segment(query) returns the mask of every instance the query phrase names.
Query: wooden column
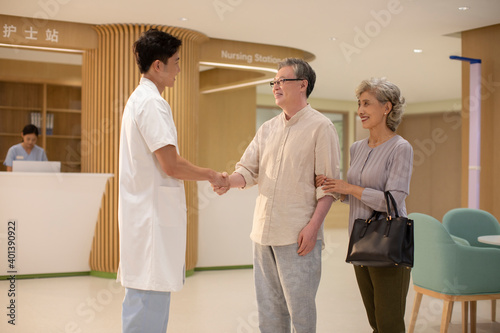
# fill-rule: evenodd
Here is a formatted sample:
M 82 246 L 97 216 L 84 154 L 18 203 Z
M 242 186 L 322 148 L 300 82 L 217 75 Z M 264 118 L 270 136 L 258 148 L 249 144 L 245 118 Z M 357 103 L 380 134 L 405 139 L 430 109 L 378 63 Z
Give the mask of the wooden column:
M 500 24 L 462 32 L 462 55 L 465 57 L 481 59 L 481 95 L 480 99 L 481 107 L 481 149 L 480 200 L 480 208 L 491 213 L 500 221 L 500 176 L 498 172 L 500 165 L 500 150 L 497 145 L 500 140 L 500 133 L 497 128 L 500 121 L 500 60 L 498 56 L 500 49 L 498 41 L 500 37 Z M 470 96 L 469 85 L 470 75 L 468 63 L 463 63 L 462 68 L 462 189 L 462 206 L 467 207 L 468 179 L 469 123 L 470 114 L 469 106 Z
M 174 88 L 167 88 L 163 94 L 172 109 L 179 136 L 179 147 L 181 155 L 193 163 L 197 163 L 199 79 L 199 62 L 200 44 L 208 39 L 204 34 L 180 28 L 150 25 L 112 24 L 95 26 L 98 36 L 98 49 L 86 51 L 83 58 L 82 99 L 82 172 L 112 173 L 116 176 L 108 182 L 97 222 L 90 260 L 91 271 L 116 273 L 119 261 L 119 237 L 117 211 L 118 207 L 118 162 L 121 115 L 128 98 L 139 83 L 140 75 L 133 53 L 133 44 L 143 32 L 151 28 L 156 28 L 171 34 L 182 40 L 183 45 L 180 50 L 181 70 Z M 188 232 L 186 262 L 187 271 L 195 268 L 197 257 L 197 234 L 198 230 L 197 191 L 196 182 L 186 182 L 186 193 L 188 213 Z

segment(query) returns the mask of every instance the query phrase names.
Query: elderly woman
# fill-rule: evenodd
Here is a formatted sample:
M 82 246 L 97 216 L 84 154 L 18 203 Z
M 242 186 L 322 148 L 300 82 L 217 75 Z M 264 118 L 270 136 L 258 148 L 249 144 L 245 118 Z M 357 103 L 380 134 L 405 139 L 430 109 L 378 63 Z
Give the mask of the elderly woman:
M 394 132 L 401 121 L 405 103 L 398 87 L 385 79 L 372 79 L 363 81 L 356 90 L 358 101 L 358 112 L 363 128 L 369 129 L 369 138 L 353 143 L 350 152 L 350 167 L 347 174 L 347 181 L 336 179 L 327 179 L 323 176 L 317 176 L 317 185 L 329 192 L 340 193 L 345 202 L 350 203 L 349 224 L 349 234 L 352 230 L 355 218 L 369 218 L 374 211 L 386 212 L 384 191 L 390 191 L 397 203 L 400 216 L 406 216 L 405 199 L 408 195 L 413 161 L 413 150 L 411 144 Z M 353 266 L 370 325 L 375 333 L 405 333 L 404 315 L 406 300 L 410 278 L 410 269 L 405 267 L 377 267 Z

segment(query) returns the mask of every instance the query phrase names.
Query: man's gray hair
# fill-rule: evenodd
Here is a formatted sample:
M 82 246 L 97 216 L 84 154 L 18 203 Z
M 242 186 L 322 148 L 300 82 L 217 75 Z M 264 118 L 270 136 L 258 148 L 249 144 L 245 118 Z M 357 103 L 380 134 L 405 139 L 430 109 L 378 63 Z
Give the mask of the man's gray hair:
M 314 88 L 316 77 L 315 71 L 311 67 L 307 62 L 301 59 L 295 58 L 287 58 L 280 62 L 278 66 L 278 70 L 284 67 L 290 66 L 292 67 L 297 78 L 307 80 L 308 84 L 306 92 L 307 99 L 312 92 Z

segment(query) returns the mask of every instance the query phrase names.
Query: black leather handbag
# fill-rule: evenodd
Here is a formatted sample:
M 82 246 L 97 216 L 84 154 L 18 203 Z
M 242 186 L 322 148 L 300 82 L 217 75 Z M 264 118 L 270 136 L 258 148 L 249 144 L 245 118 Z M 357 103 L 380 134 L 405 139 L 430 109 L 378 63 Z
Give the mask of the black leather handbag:
M 413 220 L 399 216 L 398 209 L 395 200 L 390 192 L 386 190 L 385 195 L 387 210 L 387 217 L 380 219 L 379 218 L 382 213 L 375 211 L 369 219 L 356 219 L 350 236 L 346 262 L 356 265 L 383 267 L 392 267 L 396 266 L 413 267 L 414 255 L 414 224 Z M 390 204 L 391 202 L 394 209 L 394 217 L 391 215 Z

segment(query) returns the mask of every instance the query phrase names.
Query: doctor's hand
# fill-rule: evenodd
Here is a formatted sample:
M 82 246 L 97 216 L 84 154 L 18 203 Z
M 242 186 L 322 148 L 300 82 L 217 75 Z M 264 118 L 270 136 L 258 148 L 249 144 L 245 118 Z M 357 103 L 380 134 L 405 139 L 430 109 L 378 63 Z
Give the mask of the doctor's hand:
M 225 172 L 221 173 L 218 173 L 216 178 L 212 181 L 211 180 L 211 185 L 213 189 L 213 191 L 220 195 L 225 194 L 230 188 L 229 175 Z

